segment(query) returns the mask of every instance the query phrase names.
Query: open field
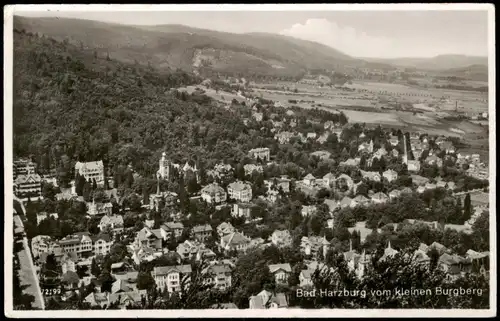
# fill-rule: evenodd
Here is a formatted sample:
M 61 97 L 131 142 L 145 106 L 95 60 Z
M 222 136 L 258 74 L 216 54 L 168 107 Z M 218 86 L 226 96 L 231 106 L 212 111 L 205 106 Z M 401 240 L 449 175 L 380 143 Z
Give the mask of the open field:
M 487 95 L 479 92 L 446 90 L 442 89 L 413 87 L 401 84 L 359 81 L 354 81 L 352 85 L 347 86 L 351 90 L 316 86 L 309 84 L 282 82 L 271 84 L 253 84 L 252 89 L 254 95 L 275 101 L 279 101 L 284 107 L 297 106 L 304 108 L 318 108 L 330 111 L 337 110 L 344 112 L 352 123 L 364 123 L 368 126 L 382 125 L 391 128 L 398 128 L 413 132 L 419 132 L 461 138 L 469 146 L 464 152 L 479 153 L 483 158 L 488 152 L 488 141 L 486 137 L 486 127 L 467 121 L 452 122 L 441 119 L 454 114 L 457 108 L 459 112 L 476 113 L 488 111 Z M 390 102 L 405 105 L 406 110 L 393 110 Z
M 236 94 L 223 91 L 219 91 L 217 92 L 213 89 L 205 87 L 205 86 L 200 85 L 198 86 L 189 86 L 177 89 L 180 91 L 185 91 L 190 94 L 191 94 L 196 91 L 197 88 L 201 89 L 205 91 L 204 94 L 210 97 L 215 100 L 226 103 L 231 103 L 232 100 L 235 99 L 239 102 L 241 102 L 246 101 L 245 97 Z

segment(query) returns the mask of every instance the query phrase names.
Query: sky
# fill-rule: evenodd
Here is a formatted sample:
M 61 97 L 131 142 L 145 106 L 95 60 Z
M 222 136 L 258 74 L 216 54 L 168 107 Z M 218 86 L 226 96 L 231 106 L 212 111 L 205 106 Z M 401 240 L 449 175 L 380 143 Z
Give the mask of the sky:
M 480 56 L 488 56 L 488 28 L 487 11 L 451 11 L 413 11 L 259 11 L 169 11 L 130 12 L 124 11 L 107 12 L 99 11 L 18 12 L 14 13 L 25 16 L 54 16 L 95 20 L 114 23 L 142 25 L 178 24 L 194 27 L 236 33 L 259 32 L 275 33 L 318 42 L 329 46 L 355 57 L 377 58 L 430 57 L 445 54 L 458 54 Z

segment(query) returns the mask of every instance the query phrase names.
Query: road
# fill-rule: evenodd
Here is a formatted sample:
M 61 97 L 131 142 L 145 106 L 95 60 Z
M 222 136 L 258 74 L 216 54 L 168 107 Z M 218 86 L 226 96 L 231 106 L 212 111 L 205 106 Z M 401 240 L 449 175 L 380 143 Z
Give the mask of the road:
M 33 305 L 33 308 L 45 310 L 45 302 L 41 290 L 38 278 L 35 271 L 36 271 L 33 261 L 27 238 L 23 236 L 23 248 L 18 254 L 20 265 L 19 277 L 22 285 L 27 285 L 27 287 L 24 291 L 28 294 L 33 295 L 35 298 Z M 14 223 L 16 232 L 19 231 L 24 233 L 24 227 L 22 221 L 18 215 L 14 215 Z

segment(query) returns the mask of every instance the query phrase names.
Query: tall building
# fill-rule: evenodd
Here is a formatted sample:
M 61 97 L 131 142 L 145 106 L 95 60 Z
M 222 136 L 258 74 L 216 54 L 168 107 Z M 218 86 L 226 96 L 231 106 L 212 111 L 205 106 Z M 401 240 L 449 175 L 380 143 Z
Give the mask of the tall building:
M 95 180 L 98 185 L 104 184 L 104 166 L 102 161 L 86 162 L 77 162 L 75 165 L 75 172 L 84 177 L 86 181 L 91 181 Z
M 36 174 L 32 168 L 29 168 L 26 174 L 21 175 L 17 176 L 14 182 L 14 191 L 17 197 L 23 198 L 28 197 L 41 197 L 41 179 L 40 175 Z
M 163 151 L 162 156 L 159 162 L 159 169 L 157 172 L 157 177 L 161 178 L 162 179 L 167 179 L 167 181 L 170 177 L 170 162 L 166 157 L 166 153 L 164 152 Z
M 13 162 L 13 169 L 14 179 L 15 179 L 20 175 L 27 175 L 30 173 L 35 173 L 36 169 L 36 163 L 35 163 L 28 159 L 20 159 Z

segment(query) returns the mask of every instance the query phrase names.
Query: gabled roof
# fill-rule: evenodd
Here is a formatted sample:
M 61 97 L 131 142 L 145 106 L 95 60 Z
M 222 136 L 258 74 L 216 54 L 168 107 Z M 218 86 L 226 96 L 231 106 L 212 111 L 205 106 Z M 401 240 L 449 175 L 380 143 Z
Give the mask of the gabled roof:
M 111 294 L 112 293 L 127 292 L 131 290 L 126 281 L 119 279 L 112 284 Z
M 317 179 L 310 173 L 308 174 L 304 177 L 304 180 L 312 180 Z
M 190 273 L 192 272 L 191 265 L 177 265 L 175 266 L 168 266 L 154 267 L 153 271 L 155 275 L 166 275 L 173 272 L 181 273 L 185 274 L 186 273 Z
M 286 263 L 282 264 L 271 264 L 269 265 L 269 269 L 271 273 L 274 273 L 280 270 L 285 270 L 283 271 L 291 273 L 291 267 L 289 263 Z
M 198 225 L 193 227 L 192 230 L 193 233 L 197 233 L 209 231 L 212 231 L 212 227 L 210 225 L 206 224 L 204 225 Z

